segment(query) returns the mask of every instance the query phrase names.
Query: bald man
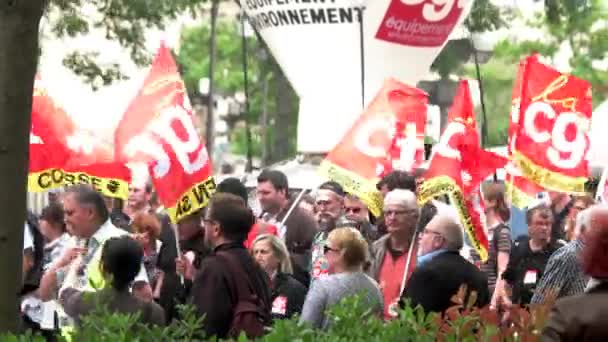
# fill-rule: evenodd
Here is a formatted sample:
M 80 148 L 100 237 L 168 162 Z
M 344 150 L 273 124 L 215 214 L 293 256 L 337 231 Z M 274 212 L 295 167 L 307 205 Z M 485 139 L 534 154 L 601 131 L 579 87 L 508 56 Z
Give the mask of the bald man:
M 475 303 L 476 307 L 482 307 L 488 304 L 490 299 L 486 275 L 460 255 L 460 250 L 463 246 L 463 232 L 461 226 L 451 215 L 440 211 L 429 223 L 419 236 L 417 266 L 408 283 L 401 297 L 401 305 L 404 305 L 405 300 L 409 300 L 412 307 L 419 305 L 427 312 L 443 312 L 452 306 L 459 303 L 453 301 L 453 297 L 459 293 L 460 289 L 463 285 L 467 288 L 461 301 L 465 304 L 473 291 L 477 293 L 477 299 Z

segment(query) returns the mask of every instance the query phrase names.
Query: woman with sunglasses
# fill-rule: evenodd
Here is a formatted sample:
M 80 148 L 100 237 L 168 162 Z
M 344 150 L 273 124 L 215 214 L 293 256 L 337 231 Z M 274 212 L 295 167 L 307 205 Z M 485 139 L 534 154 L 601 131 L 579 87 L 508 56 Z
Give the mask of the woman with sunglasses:
M 372 312 L 380 317 L 384 307 L 382 295 L 376 282 L 363 272 L 363 267 L 368 258 L 368 247 L 367 243 L 359 231 L 353 228 L 337 228 L 330 233 L 324 247 L 324 253 L 329 266 L 329 276 L 321 278 L 313 282 L 305 301 L 300 321 L 319 329 L 327 329 L 331 323 L 331 317 L 326 316 L 327 310 L 345 298 L 362 293 L 366 294 L 363 299 L 367 302 Z

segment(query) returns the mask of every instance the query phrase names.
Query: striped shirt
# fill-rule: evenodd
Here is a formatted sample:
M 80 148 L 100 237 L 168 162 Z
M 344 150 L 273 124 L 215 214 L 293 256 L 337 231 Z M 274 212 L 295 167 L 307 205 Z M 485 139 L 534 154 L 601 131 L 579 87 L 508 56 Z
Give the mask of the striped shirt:
M 546 267 L 543 275 L 538 284 L 533 297 L 531 303 L 536 304 L 544 303 L 545 297 L 556 295 L 556 299 L 569 296 L 578 295 L 584 293 L 588 278 L 583 274 L 578 261 L 578 255 L 583 246 L 583 242 L 577 239 L 558 249 L 550 258 Z
M 481 271 L 485 273 L 488 279 L 488 286 L 490 295 L 492 295 L 494 291 L 497 279 L 498 261 L 498 253 L 503 252 L 509 255 L 511 250 L 512 241 L 510 228 L 504 224 L 500 224 L 489 229 L 488 235 L 489 245 L 488 258 L 485 263 L 482 263 L 479 254 L 474 250 L 470 251 L 474 264 L 478 266 Z

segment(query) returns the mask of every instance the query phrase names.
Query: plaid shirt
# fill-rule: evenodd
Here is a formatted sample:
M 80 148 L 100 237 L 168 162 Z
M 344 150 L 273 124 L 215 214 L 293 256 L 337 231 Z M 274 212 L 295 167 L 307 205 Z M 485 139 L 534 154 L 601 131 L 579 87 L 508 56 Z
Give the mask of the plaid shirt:
M 578 260 L 578 255 L 584 244 L 578 239 L 567 244 L 556 251 L 550 258 L 543 275 L 538 284 L 531 302 L 533 304 L 539 304 L 544 302 L 546 296 L 558 296 L 554 299 L 570 296 L 583 294 L 588 280 L 582 272 Z

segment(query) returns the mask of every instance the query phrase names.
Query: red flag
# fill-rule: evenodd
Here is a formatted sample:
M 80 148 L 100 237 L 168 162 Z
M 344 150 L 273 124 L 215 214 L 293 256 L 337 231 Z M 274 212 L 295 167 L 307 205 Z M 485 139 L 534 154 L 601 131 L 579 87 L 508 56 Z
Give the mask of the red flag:
M 32 126 L 30 136 L 30 170 L 28 186 L 29 191 L 43 191 L 67 185 L 82 184 L 89 184 L 105 195 L 124 199 L 128 198 L 128 183 L 130 179 L 130 173 L 124 164 L 115 164 L 112 149 L 104 145 L 98 137 L 77 127 L 65 111 L 54 103 L 43 84 L 41 78 L 37 75 L 34 89 L 32 117 Z
M 396 128 L 395 133 L 398 137 L 406 137 L 405 141 L 394 144 L 400 144 L 399 155 L 406 150 L 402 147 L 410 141 L 410 146 L 418 144 L 422 141 L 421 147 L 416 147 L 411 150 L 424 149 L 423 138 L 419 139 L 418 132 L 422 131 L 423 137 L 426 118 L 427 94 L 421 90 L 401 83 L 393 79 L 385 80 L 383 87 L 370 104 L 342 139 L 328 155 L 321 165 L 320 172 L 329 178 L 341 184 L 346 190 L 360 197 L 366 204 L 375 216 L 380 216 L 382 209 L 382 199 L 376 188 L 378 180 L 378 166 L 392 167 L 392 160 L 387 164 L 387 152 L 396 154 L 396 150 L 390 151 L 393 138 L 390 132 Z M 410 153 L 411 158 L 409 164 L 414 164 L 415 154 Z
M 59 110 L 54 104 L 43 85 L 39 76 L 36 76 L 32 107 L 32 119 L 30 135 L 29 155 L 30 153 L 28 184 L 28 191 L 40 192 L 55 188 L 61 187 L 63 178 L 63 168 L 69 155 L 65 145 L 58 139 L 58 135 L 56 123 L 57 113 Z
M 479 184 L 497 169 L 504 166 L 507 160 L 499 155 L 483 150 L 480 145 L 475 120 L 475 114 L 467 80 L 461 82 L 448 117 L 448 125 L 443 133 L 439 143 L 435 148 L 429 167 L 424 176 L 425 180 L 419 189 L 418 200 L 421 205 L 440 195 L 448 195 L 458 213 L 462 224 L 473 246 L 483 260 L 487 260 L 488 248 L 487 229 L 484 228 L 485 222 L 482 214 L 483 206 L 479 192 Z
M 215 190 L 215 183 L 212 176 L 212 168 L 207 151 L 195 129 L 192 118 L 192 110 L 189 103 L 185 87 L 169 50 L 163 45 L 159 50 L 141 90 L 129 106 L 118 126 L 115 135 L 115 150 L 119 160 L 132 162 L 141 161 L 149 163 L 151 176 L 161 202 L 166 207 L 173 222 L 177 222 L 186 216 L 206 206 L 211 195 Z
M 510 116 L 510 121 L 508 133 L 508 142 L 509 162 L 505 169 L 507 174 L 505 182 L 507 193 L 510 203 L 514 206 L 522 209 L 526 207 L 535 200 L 536 194 L 545 190 L 544 188 L 524 177 L 522 173 L 513 161 L 513 157 L 515 150 L 516 140 L 520 127 L 520 106 L 523 84 L 524 73 L 526 69 L 526 61 L 538 58 L 535 55 L 521 61 L 518 69 L 512 92 L 512 104 Z
M 514 144 L 514 163 L 527 179 L 549 190 L 573 193 L 584 193 L 584 185 L 587 180 L 588 172 L 587 154 L 590 146 L 589 133 L 591 117 L 591 86 L 589 82 L 560 72 L 541 63 L 534 57 L 528 57 L 525 63 L 525 69 L 522 79 L 521 98 L 518 118 L 519 123 Z

